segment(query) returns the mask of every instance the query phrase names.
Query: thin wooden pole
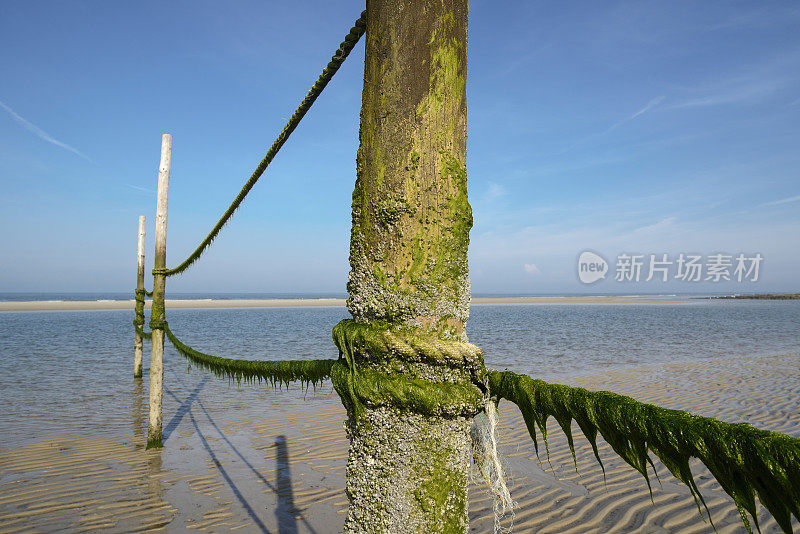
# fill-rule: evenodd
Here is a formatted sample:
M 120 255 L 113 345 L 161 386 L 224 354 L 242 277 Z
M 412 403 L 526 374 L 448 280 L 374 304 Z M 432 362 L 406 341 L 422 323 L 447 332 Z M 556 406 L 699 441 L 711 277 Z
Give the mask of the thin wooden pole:
M 165 320 L 164 297 L 166 276 L 158 271 L 166 268 L 166 249 L 168 193 L 171 159 L 172 138 L 170 134 L 163 134 L 162 139 L 161 157 L 159 170 L 155 240 L 153 294 L 151 306 L 151 329 L 152 335 L 150 375 L 150 393 L 148 435 L 147 448 L 162 448 L 162 416 L 163 370 L 164 330 L 158 327 L 159 323 Z
M 135 305 L 135 318 L 138 328 L 135 328 L 134 347 L 134 378 L 141 378 L 142 374 L 143 342 L 139 329 L 143 327 L 142 323 L 144 318 L 144 300 L 145 298 L 144 289 L 145 249 L 145 243 L 146 219 L 144 215 L 139 217 L 137 260 L 136 304 Z

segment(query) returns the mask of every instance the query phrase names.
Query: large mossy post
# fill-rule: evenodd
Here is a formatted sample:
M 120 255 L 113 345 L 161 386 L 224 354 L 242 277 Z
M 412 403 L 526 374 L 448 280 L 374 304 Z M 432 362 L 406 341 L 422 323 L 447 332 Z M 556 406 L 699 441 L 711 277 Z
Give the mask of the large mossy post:
M 466 141 L 467 0 L 404 1 L 368 0 L 365 68 L 355 189 L 353 195 L 348 308 L 353 317 L 334 328 L 334 340 L 347 363 L 334 366 L 331 378 L 348 412 L 347 431 L 351 442 L 347 470 L 347 492 L 350 504 L 344 532 L 466 532 L 468 528 L 467 499 L 471 420 L 483 406 L 483 363 L 481 351 L 467 342 L 465 331 L 470 295 L 466 252 L 473 218 L 466 194 Z
M 162 447 L 162 412 L 164 332 L 165 310 L 164 303 L 165 293 L 166 247 L 167 225 L 168 194 L 171 160 L 172 138 L 170 134 L 163 134 L 159 171 L 157 197 L 157 211 L 156 215 L 153 292 L 151 307 L 151 350 L 149 404 L 148 437 L 147 448 Z
M 145 261 L 145 242 L 146 220 L 145 216 L 140 216 L 138 224 L 137 269 L 135 311 L 135 319 L 134 323 L 137 328 L 134 329 L 134 378 L 141 378 L 142 374 L 143 344 L 143 339 L 141 333 L 141 328 L 143 325 L 143 319 L 145 299 L 144 279 Z

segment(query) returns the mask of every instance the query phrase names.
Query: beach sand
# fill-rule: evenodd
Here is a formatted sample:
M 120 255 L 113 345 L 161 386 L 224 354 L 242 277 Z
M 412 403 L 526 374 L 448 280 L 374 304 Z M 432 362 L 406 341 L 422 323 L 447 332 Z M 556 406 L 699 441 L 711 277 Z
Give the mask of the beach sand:
M 85 531 L 124 532 L 154 530 L 226 532 L 339 533 L 348 506 L 343 483 L 348 444 L 342 426 L 344 411 L 335 394 L 330 394 L 328 406 L 305 413 L 270 412 L 270 405 L 246 413 L 259 416 L 243 418 L 240 410 L 212 412 L 199 395 L 180 399 L 180 419 L 161 450 L 143 451 L 146 398 L 142 396 L 131 412 L 133 430 L 128 438 L 93 436 L 54 436 L 0 453 L 0 532 L 43 531 Z M 513 498 L 519 503 L 514 520 L 514 532 L 565 533 L 711 533 L 715 530 L 702 520 L 687 488 L 681 485 L 655 460 L 661 484 L 652 477 L 652 502 L 643 478 L 614 455 L 602 439 L 598 440 L 605 467 L 605 477 L 576 425 L 577 473 L 562 433 L 551 419 L 549 428 L 550 460 L 537 461 L 532 444 L 515 405 L 502 402 L 499 434 Z M 800 437 L 800 355 L 793 356 L 704 360 L 700 362 L 645 367 L 576 378 L 564 377 L 560 382 L 595 389 L 607 389 L 670 408 L 683 409 L 729 421 L 743 422 Z M 745 532 L 734 504 L 700 465 L 692 467 L 719 533 Z M 472 532 L 491 532 L 494 524 L 490 498 L 477 482 L 469 491 Z M 761 509 L 762 533 L 780 532 L 774 520 Z
M 223 308 L 247 308 L 345 306 L 345 299 L 329 298 L 313 299 L 169 299 L 165 300 L 167 309 L 185 308 L 200 309 Z M 551 304 L 598 303 L 619 304 L 631 304 L 678 303 L 682 300 L 664 300 L 645 297 L 588 296 L 586 297 L 480 297 L 470 299 L 473 304 Z M 113 310 L 133 309 L 135 300 L 67 301 L 60 300 L 52 301 L 0 301 L 0 312 L 45 311 Z M 146 308 L 150 308 L 150 299 L 146 303 Z

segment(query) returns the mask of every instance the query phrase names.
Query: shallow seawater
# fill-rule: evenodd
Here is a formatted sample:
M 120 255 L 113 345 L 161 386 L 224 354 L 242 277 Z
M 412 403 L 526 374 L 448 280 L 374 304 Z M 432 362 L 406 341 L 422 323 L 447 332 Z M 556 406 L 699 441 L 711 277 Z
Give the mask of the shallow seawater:
M 687 300 L 679 303 L 639 304 L 569 304 L 473 305 L 468 330 L 471 341 L 484 349 L 487 366 L 561 379 L 613 369 L 711 358 L 800 353 L 800 301 L 731 301 Z M 133 311 L 104 311 L 0 313 L 0 452 L 53 435 L 114 437 L 140 435 L 146 422 L 148 382 L 132 379 Z M 335 358 L 338 354 L 331 340 L 331 328 L 348 315 L 345 308 L 197 309 L 167 310 L 172 331 L 186 343 L 202 351 L 226 357 L 257 359 Z M 167 441 L 191 399 L 201 397 L 208 412 L 260 418 L 340 403 L 329 383 L 306 392 L 295 386 L 278 391 L 265 384 L 237 385 L 190 367 L 168 344 L 165 359 L 164 432 Z M 145 379 L 150 352 L 145 341 Z
M 800 301 L 726 300 L 682 299 L 674 303 L 634 304 L 473 305 L 468 330 L 470 341 L 484 348 L 487 365 L 498 369 L 506 368 L 544 378 L 590 374 L 617 368 L 676 362 L 687 362 L 710 358 L 800 353 Z

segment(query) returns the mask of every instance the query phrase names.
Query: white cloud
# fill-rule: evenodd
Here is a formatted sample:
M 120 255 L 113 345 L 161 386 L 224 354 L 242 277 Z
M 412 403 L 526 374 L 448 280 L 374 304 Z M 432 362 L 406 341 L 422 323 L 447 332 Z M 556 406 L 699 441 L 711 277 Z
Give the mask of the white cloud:
M 796 73 L 800 59 L 800 53 L 793 51 L 764 59 L 727 77 L 716 76 L 701 84 L 685 91 L 685 99 L 677 100 L 670 108 L 677 109 L 740 104 L 747 105 L 757 104 L 789 88 L 796 88 L 798 81 Z
M 620 126 L 626 123 L 635 119 L 651 110 L 660 104 L 666 97 L 662 95 L 653 99 L 649 102 L 643 107 L 638 110 L 628 117 L 621 120 L 614 124 L 605 131 L 604 134 L 608 134 L 616 129 Z
M 4 109 L 18 122 L 24 127 L 45 141 L 72 152 L 85 159 L 91 163 L 96 164 L 92 159 L 73 147 L 63 142 L 56 139 L 49 134 L 27 120 L 18 114 L 3 102 L 0 100 L 0 106 Z
M 794 202 L 800 201 L 800 196 L 794 196 L 792 197 L 785 198 L 761 204 L 757 207 L 762 207 L 778 205 Z
M 653 224 L 648 225 L 637 228 L 632 232 L 639 234 L 651 232 L 659 232 L 665 229 L 672 227 L 674 222 L 676 221 L 676 217 L 667 217 Z
M 156 190 L 146 188 L 131 184 L 125 184 L 125 185 L 135 190 L 151 194 L 156 194 Z
M 541 271 L 540 270 L 535 264 L 531 263 L 532 264 L 524 264 L 524 269 L 526 273 L 536 276 L 537 275 L 541 275 Z
M 485 195 L 485 199 L 488 201 L 494 200 L 506 196 L 508 193 L 505 187 L 501 185 L 494 182 L 489 182 L 489 187 Z

